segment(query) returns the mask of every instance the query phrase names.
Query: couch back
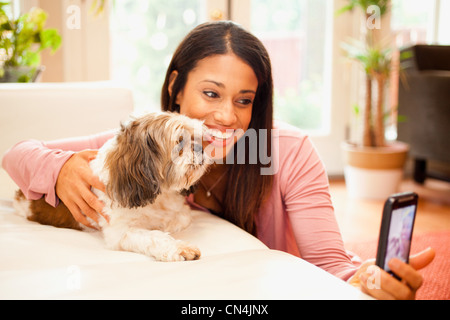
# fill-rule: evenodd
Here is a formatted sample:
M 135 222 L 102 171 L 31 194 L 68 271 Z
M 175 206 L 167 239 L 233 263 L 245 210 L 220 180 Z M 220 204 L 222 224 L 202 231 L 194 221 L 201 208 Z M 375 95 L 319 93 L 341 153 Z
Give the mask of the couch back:
M 27 139 L 50 140 L 94 134 L 119 127 L 121 121 L 126 120 L 133 109 L 133 100 L 131 90 L 108 82 L 88 82 L 84 83 L 66 83 L 0 84 L 0 164 L 4 153 L 17 142 Z M 11 198 L 16 187 L 5 171 L 0 169 L 0 198 Z
M 424 45 L 417 45 L 405 50 L 412 50 L 411 54 L 407 53 L 408 59 L 402 61 L 405 66 L 403 76 L 399 78 L 398 105 L 398 113 L 407 119 L 398 123 L 398 139 L 409 144 L 410 148 L 409 156 L 414 159 L 450 163 L 450 103 L 450 46 Z
M 412 48 L 414 53 L 416 66 L 418 70 L 439 70 L 450 71 L 450 46 L 436 45 L 416 45 Z

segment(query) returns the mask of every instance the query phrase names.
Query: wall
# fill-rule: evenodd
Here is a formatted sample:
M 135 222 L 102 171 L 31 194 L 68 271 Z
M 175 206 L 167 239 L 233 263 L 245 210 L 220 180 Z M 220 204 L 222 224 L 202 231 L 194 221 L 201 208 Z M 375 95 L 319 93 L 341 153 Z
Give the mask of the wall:
M 62 36 L 63 40 L 61 47 L 54 55 L 47 51 L 43 52 L 42 57 L 42 63 L 46 68 L 42 78 L 42 82 L 60 82 L 93 81 L 110 80 L 110 48 L 109 25 L 109 8 L 107 5 L 101 14 L 97 15 L 91 9 L 93 0 L 29 0 L 22 2 L 21 7 L 26 10 L 33 6 L 39 6 L 49 14 L 46 26 L 50 28 L 57 28 Z

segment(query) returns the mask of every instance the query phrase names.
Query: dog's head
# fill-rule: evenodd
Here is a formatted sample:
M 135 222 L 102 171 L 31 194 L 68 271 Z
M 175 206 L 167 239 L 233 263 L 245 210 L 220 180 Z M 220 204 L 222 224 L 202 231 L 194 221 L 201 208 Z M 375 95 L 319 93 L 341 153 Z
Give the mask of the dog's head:
M 187 190 L 199 180 L 211 162 L 204 154 L 202 144 L 203 135 L 206 129 L 202 122 L 176 113 L 163 112 L 165 113 L 152 113 L 136 119 L 127 124 L 122 126 L 121 130 L 116 138 L 116 145 L 106 156 L 105 165 L 109 172 L 109 177 L 106 189 L 108 196 L 116 201 L 120 206 L 130 208 L 140 207 L 153 202 L 163 190 L 183 191 Z

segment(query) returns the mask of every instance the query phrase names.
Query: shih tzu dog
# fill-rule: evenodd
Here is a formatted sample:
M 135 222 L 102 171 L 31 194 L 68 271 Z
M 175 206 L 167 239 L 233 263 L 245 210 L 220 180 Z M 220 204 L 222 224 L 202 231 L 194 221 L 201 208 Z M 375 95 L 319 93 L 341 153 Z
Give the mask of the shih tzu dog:
M 202 122 L 176 113 L 163 112 L 150 114 L 136 119 L 121 127 L 120 131 L 99 150 L 96 158 L 90 162 L 91 168 L 106 188 L 106 194 L 94 188 L 93 191 L 105 205 L 104 212 L 110 216 L 109 224 L 101 217 L 100 228 L 108 248 L 115 250 L 129 251 L 148 255 L 160 261 L 178 261 L 199 259 L 200 255 L 199 248 L 175 239 L 170 234 L 184 229 L 191 223 L 191 213 L 184 196 L 206 171 L 211 162 L 202 149 L 202 137 L 207 129 Z M 47 204 L 44 199 L 28 201 L 20 190 L 16 194 L 15 203 L 16 211 L 30 220 L 49 225 L 83 230 L 87 228 L 76 221 L 62 202 L 55 208 Z

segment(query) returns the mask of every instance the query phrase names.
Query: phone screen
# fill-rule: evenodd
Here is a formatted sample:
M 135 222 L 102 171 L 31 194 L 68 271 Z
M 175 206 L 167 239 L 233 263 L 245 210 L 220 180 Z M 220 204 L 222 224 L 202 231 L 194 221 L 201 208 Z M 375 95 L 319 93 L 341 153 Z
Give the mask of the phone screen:
M 397 208 L 392 211 L 391 221 L 389 229 L 385 260 L 384 270 L 389 271 L 388 262 L 395 257 L 400 259 L 405 262 L 408 262 L 409 258 L 410 244 L 416 208 L 415 204 L 403 207 Z

